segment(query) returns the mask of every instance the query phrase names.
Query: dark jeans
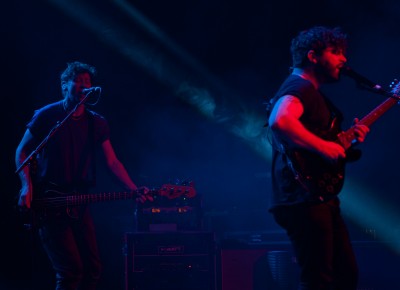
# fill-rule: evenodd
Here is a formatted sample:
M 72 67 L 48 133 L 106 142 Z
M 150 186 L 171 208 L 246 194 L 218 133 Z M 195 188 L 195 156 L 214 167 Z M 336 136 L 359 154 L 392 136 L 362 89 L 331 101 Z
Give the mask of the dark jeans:
M 339 200 L 336 198 L 326 203 L 314 204 L 305 204 L 276 208 L 273 213 L 276 222 L 285 229 L 292 243 L 300 268 L 300 284 L 299 289 L 306 290 L 357 290 L 358 270 L 355 257 L 349 237 L 348 231 L 340 212 Z
M 64 214 L 60 216 L 49 216 L 44 219 L 42 224 L 39 229 L 39 235 L 45 250 L 49 258 L 56 273 L 56 290 L 95 289 L 100 276 L 101 266 L 96 239 L 93 221 L 88 209 L 85 209 L 80 213 L 78 218 L 73 218 L 69 217 Z

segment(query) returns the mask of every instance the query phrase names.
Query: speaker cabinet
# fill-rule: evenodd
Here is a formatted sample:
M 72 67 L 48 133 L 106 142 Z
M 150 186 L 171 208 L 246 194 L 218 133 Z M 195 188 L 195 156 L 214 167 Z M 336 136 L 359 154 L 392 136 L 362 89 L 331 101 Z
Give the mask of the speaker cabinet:
M 215 244 L 214 233 L 208 232 L 142 232 L 138 233 L 125 233 L 126 258 L 125 265 L 125 290 L 214 290 L 216 285 L 215 278 Z

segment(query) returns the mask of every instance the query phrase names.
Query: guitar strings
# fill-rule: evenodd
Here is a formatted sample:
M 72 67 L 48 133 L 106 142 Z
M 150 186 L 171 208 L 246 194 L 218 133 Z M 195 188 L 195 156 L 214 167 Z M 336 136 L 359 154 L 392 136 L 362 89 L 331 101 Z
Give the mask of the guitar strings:
M 113 200 L 118 199 L 132 199 L 136 194 L 141 193 L 140 189 L 129 192 L 108 192 L 97 194 L 88 194 L 80 195 L 76 193 L 71 195 L 67 195 L 63 192 L 55 190 L 47 190 L 46 193 L 49 194 L 56 194 L 61 196 L 54 197 L 42 198 L 35 199 L 32 201 L 33 207 L 39 208 L 42 207 L 59 207 L 71 205 L 82 205 L 87 204 L 91 202 L 96 202 Z M 182 196 L 189 198 L 196 196 L 196 192 L 192 186 L 181 186 L 165 185 L 158 189 L 150 189 L 147 194 L 159 194 L 160 196 L 164 196 L 169 199 L 173 199 Z

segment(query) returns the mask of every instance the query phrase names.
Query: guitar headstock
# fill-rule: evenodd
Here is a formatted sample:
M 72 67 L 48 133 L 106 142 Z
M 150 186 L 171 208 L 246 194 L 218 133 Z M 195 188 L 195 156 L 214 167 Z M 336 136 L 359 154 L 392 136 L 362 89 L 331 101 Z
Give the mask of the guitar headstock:
M 194 187 L 192 182 L 191 181 L 188 185 L 166 184 L 162 185 L 158 191 L 159 195 L 162 196 L 169 198 L 167 199 L 172 199 L 180 197 L 183 197 L 192 198 L 196 196 L 196 191 Z
M 398 79 L 394 79 L 390 85 L 391 91 L 392 94 L 397 95 L 400 93 L 400 81 Z

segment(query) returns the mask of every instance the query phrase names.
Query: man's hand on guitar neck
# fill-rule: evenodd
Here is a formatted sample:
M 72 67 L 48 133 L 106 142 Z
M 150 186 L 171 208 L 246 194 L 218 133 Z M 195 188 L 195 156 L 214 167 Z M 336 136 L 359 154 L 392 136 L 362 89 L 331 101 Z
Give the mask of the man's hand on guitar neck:
M 328 141 L 324 141 L 325 143 L 320 148 L 320 154 L 325 158 L 330 161 L 334 162 L 340 158 L 346 158 L 346 151 L 344 147 L 339 144 L 335 142 Z M 355 140 L 360 143 L 364 141 L 367 134 L 370 130 L 366 125 L 358 124 L 357 124 L 359 121 L 356 117 L 353 122 L 353 124 Z
M 141 186 L 143 187 L 136 188 L 134 191 L 137 195 L 136 201 L 139 202 L 143 203 L 147 201 L 154 201 L 154 199 L 152 195 L 150 193 L 150 189 L 145 186 Z
M 371 130 L 366 125 L 358 124 L 359 120 L 358 118 L 354 118 L 353 122 L 354 126 L 354 132 L 356 139 L 356 141 L 361 143 L 362 142 L 364 141 L 367 134 Z

